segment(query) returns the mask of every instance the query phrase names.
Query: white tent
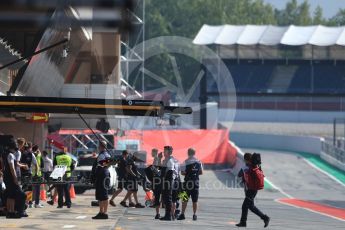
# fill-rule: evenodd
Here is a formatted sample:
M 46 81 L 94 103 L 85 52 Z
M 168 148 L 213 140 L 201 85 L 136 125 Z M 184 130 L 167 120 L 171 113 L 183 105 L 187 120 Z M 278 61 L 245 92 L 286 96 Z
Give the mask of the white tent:
M 327 27 L 319 25 L 317 26 L 295 26 L 293 25 L 285 27 L 281 27 L 269 25 L 229 25 L 217 26 L 203 25 L 193 42 L 198 45 L 209 45 L 213 44 L 224 45 L 268 45 L 266 46 L 275 45 L 302 46 L 303 45 L 326 46 L 338 45 L 345 46 L 345 27 Z
M 319 25 L 317 26 L 296 26 L 292 25 L 284 27 L 268 25 L 225 25 L 217 26 L 203 25 L 192 43 L 199 45 L 217 45 L 222 48 L 218 49 L 219 55 L 223 58 L 247 58 L 270 59 L 320 59 L 345 60 L 345 27 L 328 27 Z

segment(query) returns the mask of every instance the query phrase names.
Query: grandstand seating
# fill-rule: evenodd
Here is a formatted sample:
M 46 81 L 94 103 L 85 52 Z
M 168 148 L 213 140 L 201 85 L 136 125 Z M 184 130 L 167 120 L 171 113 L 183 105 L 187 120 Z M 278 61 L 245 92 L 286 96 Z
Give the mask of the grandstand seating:
M 291 81 L 286 89 L 282 88 L 274 88 L 270 87 L 273 79 L 278 77 L 279 71 L 274 70 L 283 64 L 278 63 L 274 64 L 271 63 L 267 64 L 255 63 L 257 64 L 250 64 L 244 63 L 242 64 L 226 63 L 229 70 L 232 76 L 236 89 L 238 93 L 260 93 L 258 92 L 297 94 L 345 94 L 345 66 L 340 64 L 336 65 L 330 64 L 315 64 L 312 66 L 308 62 L 300 64 L 293 63 L 290 68 L 297 68 Z M 314 73 L 314 83 L 312 88 L 312 76 Z

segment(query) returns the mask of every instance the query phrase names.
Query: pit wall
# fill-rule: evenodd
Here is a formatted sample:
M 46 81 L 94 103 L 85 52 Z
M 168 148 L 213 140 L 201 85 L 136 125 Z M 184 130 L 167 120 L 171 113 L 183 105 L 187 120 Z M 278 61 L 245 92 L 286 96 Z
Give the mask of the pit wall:
M 344 112 L 320 111 L 298 111 L 276 110 L 266 110 L 254 109 L 256 110 L 248 109 L 237 109 L 236 112 L 235 121 L 242 122 L 250 121 L 253 122 L 292 122 L 315 123 L 329 123 L 333 122 L 334 118 L 339 117 L 344 117 Z M 219 109 L 218 116 L 219 121 L 227 121 L 230 119 L 225 115 L 234 110 L 228 109 Z
M 317 155 L 330 164 L 344 171 L 345 171 L 345 164 L 342 163 L 331 157 L 322 151 L 322 143 L 325 139 L 318 137 L 294 136 L 284 135 L 262 134 L 232 132 L 230 135 L 230 140 L 240 147 L 250 148 L 257 149 L 273 149 L 284 151 L 303 152 Z

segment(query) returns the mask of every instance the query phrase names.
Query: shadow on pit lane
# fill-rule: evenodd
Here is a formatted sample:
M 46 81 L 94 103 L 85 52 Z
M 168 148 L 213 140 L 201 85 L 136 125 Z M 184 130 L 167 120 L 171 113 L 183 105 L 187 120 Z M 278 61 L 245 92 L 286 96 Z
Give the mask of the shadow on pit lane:
M 213 171 L 213 172 L 218 180 L 222 183 L 228 188 L 242 188 L 242 187 L 239 182 L 239 179 L 234 175 L 230 172 L 220 171 Z

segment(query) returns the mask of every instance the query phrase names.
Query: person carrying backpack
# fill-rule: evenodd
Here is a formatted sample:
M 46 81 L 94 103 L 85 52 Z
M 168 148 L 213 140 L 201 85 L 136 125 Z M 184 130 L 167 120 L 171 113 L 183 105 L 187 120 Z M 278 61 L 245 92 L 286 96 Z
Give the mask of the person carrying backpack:
M 242 213 L 240 223 L 236 224 L 237 227 L 246 227 L 247 218 L 248 214 L 248 209 L 261 218 L 264 222 L 265 229 L 269 224 L 271 218 L 264 214 L 255 206 L 254 201 L 258 191 L 264 188 L 264 175 L 260 165 L 261 165 L 261 161 L 260 154 L 255 153 L 250 157 L 250 161 L 246 161 L 248 168 L 244 173 L 243 177 L 245 182 L 245 197 L 244 201 L 242 205 Z
M 185 213 L 188 201 L 188 198 L 191 197 L 192 198 L 193 206 L 193 220 L 196 221 L 197 219 L 196 210 L 197 212 L 199 193 L 199 176 L 203 174 L 203 166 L 201 162 L 195 156 L 195 151 L 193 148 L 189 148 L 188 151 L 188 158 L 184 163 L 181 169 L 183 175 L 185 176 L 184 181 L 184 188 L 187 194 L 187 201 L 183 201 L 182 206 L 182 211 L 181 215 L 176 219 L 181 220 L 185 220 Z

